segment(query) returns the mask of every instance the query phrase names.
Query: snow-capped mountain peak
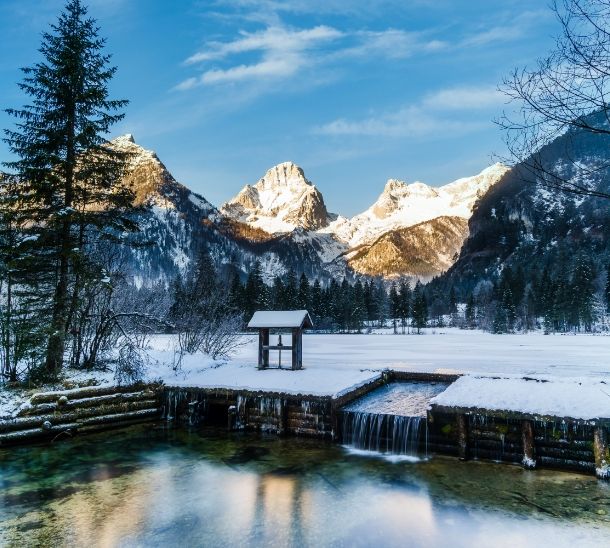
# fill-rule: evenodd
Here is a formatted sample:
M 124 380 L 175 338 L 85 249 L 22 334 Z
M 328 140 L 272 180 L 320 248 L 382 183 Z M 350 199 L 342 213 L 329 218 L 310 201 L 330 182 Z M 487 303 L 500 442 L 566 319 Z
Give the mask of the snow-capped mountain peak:
M 370 243 L 383 234 L 393 230 L 405 228 L 440 217 L 455 217 L 467 219 L 471 216 L 473 207 L 477 199 L 481 196 L 509 170 L 501 164 L 495 164 L 485 169 L 477 175 L 460 179 L 440 187 L 432 187 L 418 181 L 409 184 L 397 179 L 389 179 L 378 199 L 369 209 L 345 222 L 331 224 L 325 231 L 334 231 L 337 237 L 352 247 Z
M 303 228 L 307 230 L 315 230 L 328 225 L 329 217 L 321 193 L 305 176 L 302 168 L 292 162 L 285 162 L 270 168 L 260 180 L 253 185 L 246 185 L 235 197 L 224 204 L 221 209 L 223 213 L 235 219 L 270 233 L 291 232 L 296 228 Z

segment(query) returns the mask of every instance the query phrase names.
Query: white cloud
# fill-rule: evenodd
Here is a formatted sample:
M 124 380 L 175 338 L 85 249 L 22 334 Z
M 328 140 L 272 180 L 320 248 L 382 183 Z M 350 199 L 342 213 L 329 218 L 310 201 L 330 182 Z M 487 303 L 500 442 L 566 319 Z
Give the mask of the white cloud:
M 353 57 L 372 58 L 376 57 L 392 59 L 406 58 L 418 53 L 429 53 L 439 51 L 445 47 L 446 43 L 439 40 L 426 38 L 423 33 L 406 31 L 398 29 L 388 29 L 381 31 L 359 31 L 354 34 L 355 44 L 337 52 L 337 56 L 346 57 Z
M 341 135 L 356 136 L 409 137 L 418 137 L 451 133 L 458 133 L 462 134 L 476 131 L 488 126 L 488 119 L 473 118 L 471 115 L 461 116 L 450 115 L 450 112 L 461 111 L 467 113 L 468 111 L 489 109 L 501 102 L 502 97 L 495 89 L 488 87 L 455 87 L 440 90 L 425 97 L 416 104 L 406 106 L 392 112 L 388 112 L 358 120 L 338 119 L 313 129 L 314 133 L 335 136 Z
M 423 107 L 441 110 L 476 110 L 489 108 L 501 104 L 505 101 L 505 96 L 494 87 L 453 87 L 437 91 L 425 97 L 422 102 Z
M 410 106 L 391 113 L 387 113 L 377 117 L 371 117 L 355 121 L 350 121 L 343 119 L 339 119 L 314 129 L 314 133 L 335 136 L 363 136 L 386 137 L 418 137 L 448 133 L 466 133 L 480 129 L 485 126 L 481 122 L 469 120 L 454 120 L 448 119 L 428 113 L 416 106 Z
M 200 85 L 206 85 L 252 80 L 287 77 L 294 75 L 303 68 L 316 62 L 318 51 L 324 44 L 343 38 L 343 33 L 331 27 L 321 26 L 300 30 L 277 26 L 273 26 L 254 33 L 241 33 L 240 38 L 229 42 L 210 42 L 204 50 L 193 55 L 186 60 L 186 64 L 191 65 L 221 60 L 231 56 L 255 52 L 260 53 L 261 59 L 257 62 L 248 64 L 242 63 L 225 68 L 209 68 L 197 77 L 191 77 L 178 84 L 175 89 L 184 91 Z
M 255 51 L 272 52 L 276 53 L 302 51 L 314 48 L 321 43 L 331 41 L 343 36 L 342 32 L 324 25 L 302 30 L 293 30 L 278 26 L 272 26 L 255 33 L 241 33 L 241 38 L 233 41 L 224 43 L 218 42 L 210 42 L 206 50 L 197 53 L 187 59 L 186 64 L 192 64 L 212 60 L 221 59 L 230 55 Z

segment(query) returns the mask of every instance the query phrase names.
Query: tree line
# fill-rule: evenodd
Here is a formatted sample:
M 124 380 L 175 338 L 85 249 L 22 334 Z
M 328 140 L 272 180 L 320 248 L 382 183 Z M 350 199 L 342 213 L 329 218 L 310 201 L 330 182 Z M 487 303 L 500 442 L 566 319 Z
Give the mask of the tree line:
M 238 272 L 233 275 L 229 288 L 229 299 L 234 309 L 243 312 L 245 318 L 249 318 L 257 310 L 281 310 L 302 309 L 310 311 L 316 329 L 320 330 L 346 332 L 359 332 L 368 328 L 386 326 L 390 318 L 395 328 L 400 327 L 402 331 L 411 326 L 418 330 L 426 325 L 428 314 L 426 295 L 423 286 L 417 283 L 413 289 L 405 279 L 389 284 L 381 279 L 360 279 L 350 282 L 347 278 L 333 279 L 323 285 L 318 278 L 312 280 L 303 272 L 299 276 L 295 270 L 289 270 L 284 276 L 276 275 L 266 284 L 260 262 L 255 261 L 244 282 Z
M 559 332 L 590 332 L 596 329 L 606 329 L 607 317 L 610 307 L 610 268 L 600 271 L 588 252 L 582 251 L 572 256 L 565 250 L 542 266 L 533 261 L 527 268 L 522 265 L 505 265 L 495 279 L 481 278 L 471 290 L 460 289 L 459 282 L 448 289 L 433 282 L 427 289 L 432 305 L 432 320 L 443 314 L 451 315 L 453 324 L 468 328 L 479 328 L 495 333 L 505 333 L 541 329 L 548 333 Z M 458 314 L 457 300 L 463 303 Z

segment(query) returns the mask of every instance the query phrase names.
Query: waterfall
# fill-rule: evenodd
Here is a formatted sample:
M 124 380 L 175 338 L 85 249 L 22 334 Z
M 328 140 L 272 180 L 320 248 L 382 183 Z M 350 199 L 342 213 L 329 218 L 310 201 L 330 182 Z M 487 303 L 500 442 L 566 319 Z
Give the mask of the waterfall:
M 423 443 L 424 447 L 424 453 L 427 454 L 427 421 L 425 417 L 414 417 L 353 411 L 355 412 L 343 412 L 343 442 L 347 445 L 356 449 L 400 455 L 417 456 L 420 452 L 421 433 L 425 432 Z
M 343 443 L 356 449 L 371 451 L 388 454 L 415 456 L 423 454 L 427 456 L 428 429 L 427 424 L 427 411 L 430 400 L 447 387 L 445 383 L 411 381 L 409 382 L 391 383 L 376 389 L 343 407 Z

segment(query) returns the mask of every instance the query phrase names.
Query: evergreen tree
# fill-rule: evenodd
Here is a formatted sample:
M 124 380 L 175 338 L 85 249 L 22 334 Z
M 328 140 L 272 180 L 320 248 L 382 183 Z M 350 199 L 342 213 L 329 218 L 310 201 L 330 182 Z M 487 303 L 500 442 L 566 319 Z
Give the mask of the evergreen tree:
M 571 287 L 572 295 L 572 323 L 578 330 L 582 326 L 586 331 L 590 331 L 594 320 L 595 278 L 592 262 L 584 252 L 580 252 L 576 258 L 573 270 Z
M 256 310 L 261 309 L 265 301 L 264 290 L 264 283 L 262 279 L 262 270 L 260 262 L 257 260 L 253 265 L 248 275 L 243 292 L 243 297 L 244 311 L 247 318 L 252 316 Z
M 406 280 L 402 279 L 399 284 L 398 295 L 398 315 L 401 321 L 402 330 L 403 334 L 404 334 L 408 319 L 411 312 L 411 292 L 409 284 Z
M 392 282 L 390 289 L 389 297 L 390 305 L 390 314 L 392 319 L 394 332 L 396 335 L 397 331 L 397 320 L 400 316 L 401 312 L 401 300 L 398 293 L 395 282 Z
M 40 322 L 49 324 L 46 350 L 46 370 L 55 376 L 63 365 L 66 337 L 72 316 L 79 300 L 80 276 L 85 268 L 90 275 L 105 276 L 96 267 L 89 245 L 101 236 L 110 239 L 136 228 L 124 213 L 131 208 L 133 193 L 121 183 L 127 160 L 126 155 L 110 147 L 104 137 L 123 116 L 120 112 L 127 102 L 108 99 L 108 85 L 117 70 L 109 65 L 110 57 L 103 53 L 104 42 L 95 21 L 87 17 L 87 11 L 80 0 L 69 0 L 55 25 L 43 37 L 41 48 L 42 60 L 31 67 L 23 69 L 25 76 L 19 88 L 32 98 L 29 105 L 6 111 L 17 120 L 16 129 L 6 131 L 5 141 L 17 159 L 4 165 L 18 177 L 19 193 L 3 193 L 3 207 L 11 207 L 18 212 L 17 226 L 34 241 L 26 259 L 31 267 L 21 283 L 34 288 L 49 301 L 48 315 L 40 316 Z
M 202 303 L 216 291 L 219 283 L 218 276 L 210 255 L 207 249 L 200 251 L 195 263 L 189 274 L 189 286 L 187 290 L 191 299 L 198 303 Z
M 457 303 L 457 299 L 454 286 L 451 286 L 450 292 L 449 295 L 449 314 L 456 314 L 458 310 Z
M 298 308 L 298 293 L 299 293 L 297 277 L 296 273 L 294 269 L 290 269 L 286 278 L 285 291 L 285 308 L 290 310 Z
M 375 305 L 376 315 L 374 319 L 376 319 L 378 327 L 383 327 L 387 318 L 388 312 L 388 295 L 382 281 L 378 281 L 375 285 L 373 290 L 374 294 Z
M 234 310 L 238 312 L 242 312 L 244 308 L 243 299 L 243 287 L 241 282 L 239 273 L 235 272 L 232 279 L 229 290 L 229 301 L 230 305 Z
M 298 309 L 305 310 L 310 310 L 311 301 L 310 292 L 311 290 L 309 281 L 305 273 L 302 273 L 299 282 L 299 288 L 298 292 L 297 305 Z
M 316 279 L 311 289 L 311 305 L 310 305 L 312 314 L 315 319 L 314 322 L 320 322 L 321 319 L 325 317 L 325 310 L 323 292 L 320 281 Z
M 418 281 L 414 290 L 413 295 L 412 320 L 414 326 L 417 330 L 418 334 L 420 333 L 422 328 L 426 327 L 428 318 L 428 310 L 427 301 L 422 287 L 419 281 Z
M 275 276 L 273 286 L 271 292 L 272 307 L 276 310 L 284 310 L 288 308 L 286 304 L 286 289 L 280 276 Z
M 354 285 L 352 289 L 351 307 L 352 307 L 350 322 L 350 328 L 360 331 L 367 317 L 367 311 L 364 287 L 361 281 L 359 279 Z
M 607 269 L 606 280 L 604 296 L 605 298 L 606 309 L 610 314 L 610 265 L 608 265 Z
M 475 327 L 475 313 L 476 313 L 474 296 L 471 292 L 466 303 L 465 316 L 466 326 L 471 329 Z

